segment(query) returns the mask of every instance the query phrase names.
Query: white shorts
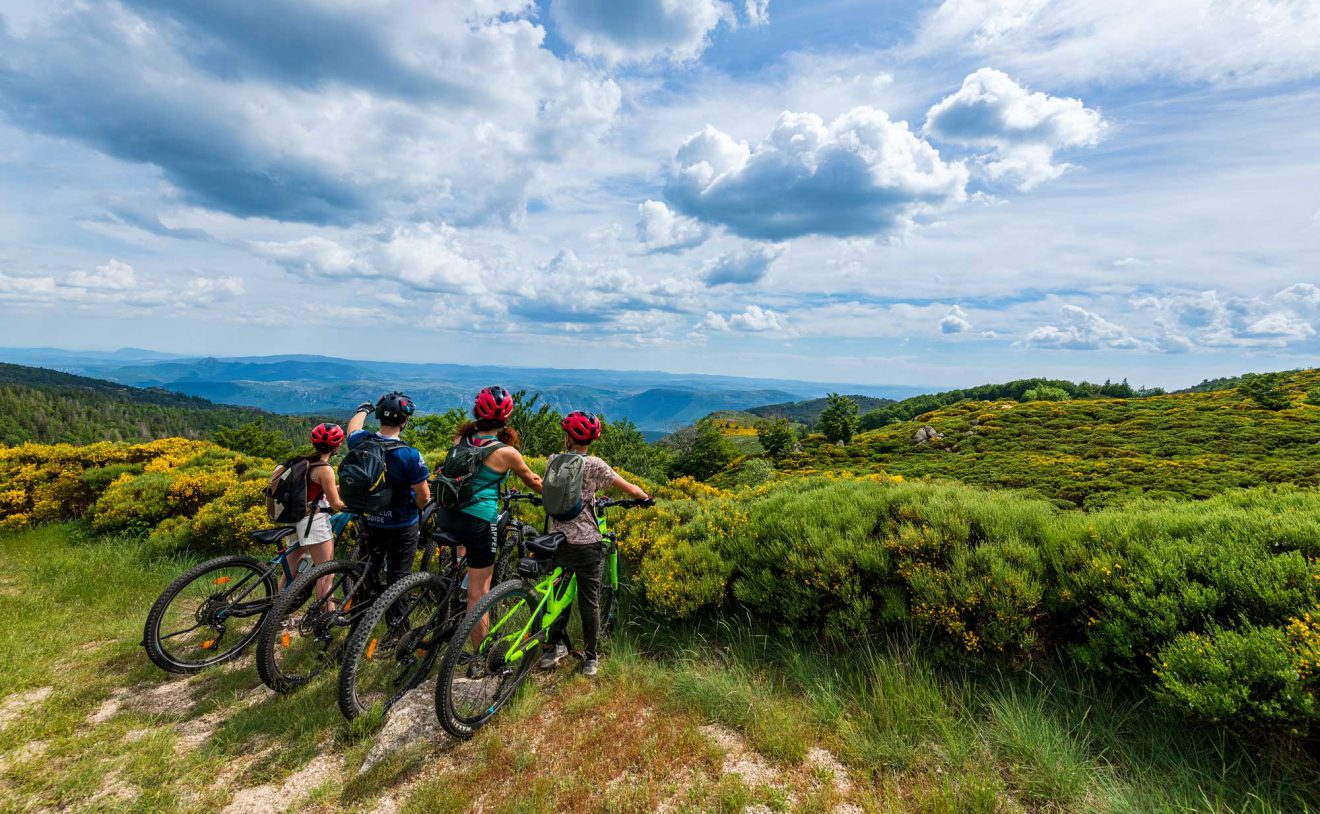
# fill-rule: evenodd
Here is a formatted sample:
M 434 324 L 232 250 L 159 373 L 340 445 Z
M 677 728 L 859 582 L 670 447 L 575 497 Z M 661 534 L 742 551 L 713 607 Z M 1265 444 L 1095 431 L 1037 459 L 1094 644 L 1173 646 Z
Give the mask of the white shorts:
M 330 514 L 318 511 L 297 522 L 296 527 L 296 540 L 298 545 L 314 545 L 333 540 L 335 535 L 330 522 Z M 308 527 L 309 522 L 311 526 L 309 532 Z

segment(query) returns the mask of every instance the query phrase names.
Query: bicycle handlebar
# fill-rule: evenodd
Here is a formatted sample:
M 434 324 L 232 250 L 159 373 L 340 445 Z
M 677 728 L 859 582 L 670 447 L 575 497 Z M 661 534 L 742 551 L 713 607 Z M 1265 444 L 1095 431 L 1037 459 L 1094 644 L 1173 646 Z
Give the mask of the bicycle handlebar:
M 525 501 L 537 505 L 541 505 L 542 499 L 539 495 L 529 493 L 525 493 L 515 490 L 511 490 L 501 494 L 501 499 L 510 503 L 517 501 Z
M 638 499 L 624 499 L 599 501 L 596 505 L 598 509 L 602 510 L 614 507 L 627 508 L 647 508 L 655 505 L 655 498 L 646 500 Z

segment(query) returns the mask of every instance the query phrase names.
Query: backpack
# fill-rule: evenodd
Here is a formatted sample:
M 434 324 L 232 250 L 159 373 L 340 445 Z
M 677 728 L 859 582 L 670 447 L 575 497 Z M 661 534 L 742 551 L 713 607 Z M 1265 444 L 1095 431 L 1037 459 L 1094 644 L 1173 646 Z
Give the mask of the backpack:
M 543 482 L 542 500 L 544 509 L 547 515 L 557 521 L 569 521 L 581 514 L 584 509 L 583 492 L 583 484 L 585 468 L 585 457 L 575 453 L 565 453 L 556 456 L 548 463 Z
M 391 450 L 408 446 L 397 439 L 387 439 L 371 433 L 360 443 L 350 448 L 338 469 L 340 495 L 348 511 L 358 514 L 379 515 L 389 510 L 393 503 L 394 494 L 387 478 L 387 453 Z
M 460 509 L 471 503 L 475 489 L 475 477 L 490 454 L 508 445 L 498 441 L 486 441 L 477 445 L 471 436 L 464 436 L 452 447 L 434 480 L 434 498 L 439 505 L 448 510 Z
M 308 479 L 312 468 L 330 464 L 314 461 L 305 456 L 298 456 L 288 460 L 276 468 L 268 482 L 265 492 L 267 515 L 272 522 L 283 524 L 297 523 L 311 513 L 308 497 Z

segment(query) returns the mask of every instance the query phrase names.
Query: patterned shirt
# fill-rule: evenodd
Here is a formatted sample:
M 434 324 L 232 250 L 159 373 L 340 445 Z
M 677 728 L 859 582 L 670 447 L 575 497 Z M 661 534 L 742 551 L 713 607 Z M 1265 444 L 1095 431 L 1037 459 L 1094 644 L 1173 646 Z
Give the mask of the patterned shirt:
M 584 459 L 582 493 L 584 509 L 577 517 L 568 521 L 552 521 L 553 530 L 563 532 L 569 543 L 577 545 L 600 544 L 601 538 L 594 509 L 595 494 L 597 490 L 609 489 L 616 477 L 616 473 L 608 464 L 598 457 L 587 455 Z

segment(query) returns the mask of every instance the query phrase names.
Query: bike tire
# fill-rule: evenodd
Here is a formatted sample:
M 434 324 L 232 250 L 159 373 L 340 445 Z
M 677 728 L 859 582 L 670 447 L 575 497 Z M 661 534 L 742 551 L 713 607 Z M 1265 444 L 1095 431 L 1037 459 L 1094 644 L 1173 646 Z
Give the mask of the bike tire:
M 405 695 L 424 681 L 448 639 L 444 626 L 449 620 L 448 609 L 443 606 L 448 586 L 441 576 L 427 571 L 409 575 L 398 581 L 374 601 L 355 628 L 346 645 L 338 681 L 337 698 L 341 713 L 350 721 L 381 702 L 383 712 L 387 711 Z M 364 681 L 364 672 L 368 664 L 381 665 L 394 690 L 388 695 L 373 693 L 368 687 L 378 682 Z M 397 623 L 384 619 L 390 608 L 403 601 L 408 597 L 408 626 L 401 632 Z M 376 655 L 379 642 L 397 633 L 400 639 L 389 654 L 400 669 L 390 672 L 389 661 Z M 430 617 L 423 615 L 420 625 L 412 625 L 412 614 L 428 597 L 433 607 Z M 379 629 L 384 620 L 385 629 Z
M 210 631 L 220 631 L 210 639 L 203 639 L 199 649 L 215 652 L 203 660 L 187 660 L 183 654 L 174 652 L 172 645 L 166 646 L 165 640 L 182 634 L 174 633 L 162 637 L 161 628 L 162 622 L 176 599 L 183 595 L 187 588 L 208 575 L 228 570 L 247 572 L 250 576 L 261 580 L 261 585 L 255 590 L 265 590 L 255 601 L 272 600 L 279 589 L 274 572 L 265 563 L 250 556 L 232 555 L 212 559 L 198 565 L 176 578 L 162 593 L 152 605 L 144 625 L 142 644 L 149 659 L 160 668 L 172 673 L 185 674 L 193 673 L 234 659 L 258 636 L 262 621 L 269 610 L 270 605 L 258 616 L 250 629 L 235 638 L 234 642 L 227 650 L 216 647 L 224 638 L 228 628 L 209 626 Z M 211 580 L 214 585 L 226 576 L 212 576 Z M 202 608 L 192 613 L 195 620 Z M 224 584 L 228 584 L 234 577 L 228 577 Z M 195 629 L 201 630 L 201 619 L 198 625 Z M 218 595 L 213 593 L 207 601 Z
M 314 678 L 338 660 L 348 637 L 342 615 L 324 611 L 324 600 L 314 597 L 314 584 L 323 577 L 332 577 L 332 586 L 325 599 L 334 599 L 342 607 L 362 575 L 362 564 L 345 560 L 331 560 L 312 567 L 296 578 L 278 597 L 261 627 L 257 647 L 257 666 L 260 679 L 271 689 L 282 694 L 292 692 Z M 306 608 L 296 625 L 290 625 L 298 611 Z
M 509 701 L 526 678 L 539 655 L 540 646 L 525 653 L 519 665 L 506 675 L 487 676 L 474 682 L 483 683 L 498 679 L 492 699 L 475 705 L 483 710 L 476 715 L 468 715 L 466 708 L 460 712 L 455 703 L 455 689 L 464 689 L 455 683 L 458 672 L 464 669 L 462 659 L 466 652 L 470 657 L 484 658 L 489 666 L 496 654 L 490 651 L 475 655 L 469 645 L 470 636 L 480 619 L 498 605 L 500 609 L 493 615 L 502 616 L 501 610 L 520 604 L 530 619 L 538 601 L 532 585 L 523 580 L 515 579 L 500 584 L 486 594 L 456 628 L 447 648 L 436 682 L 436 713 L 442 727 L 450 734 L 461 739 L 468 739 Z M 475 680 L 464 677 L 456 680 L 470 686 Z

